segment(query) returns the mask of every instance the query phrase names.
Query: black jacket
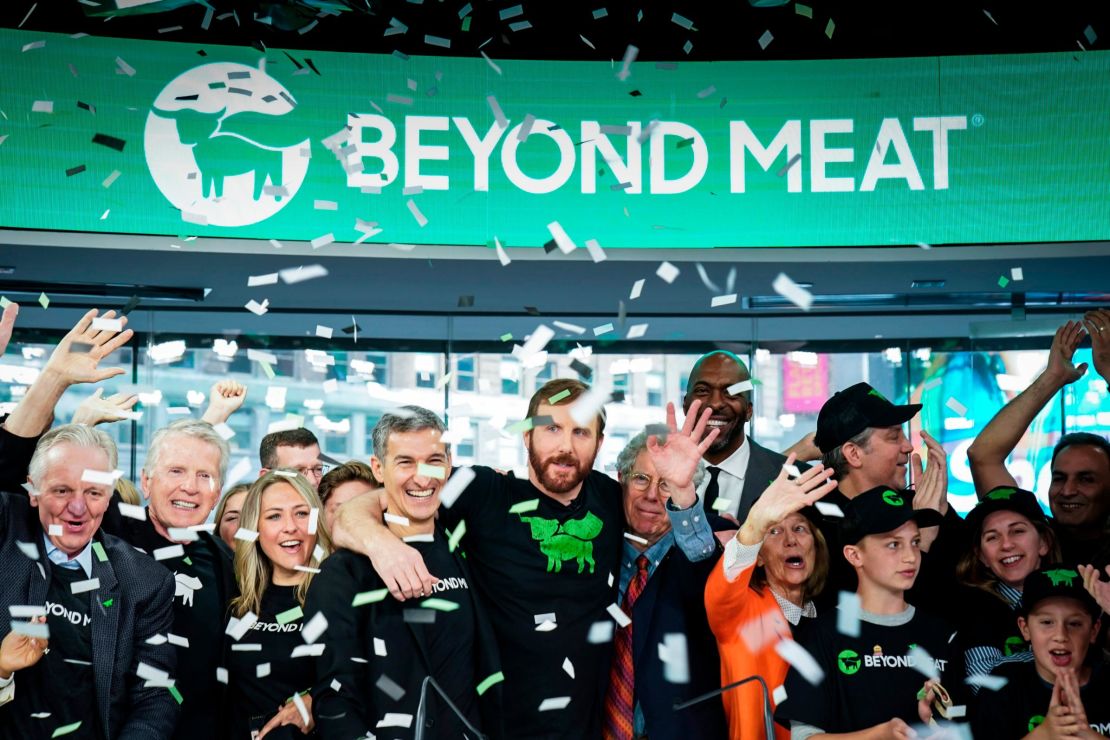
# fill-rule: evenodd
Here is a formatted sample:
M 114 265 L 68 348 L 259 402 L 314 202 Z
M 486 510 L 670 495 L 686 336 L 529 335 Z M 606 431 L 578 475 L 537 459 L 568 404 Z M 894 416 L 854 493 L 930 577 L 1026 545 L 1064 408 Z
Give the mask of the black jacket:
M 779 474 L 787 458 L 781 454 L 770 450 L 756 443 L 749 436 L 744 443 L 750 445 L 749 461 L 745 476 L 737 518 L 740 523 L 744 522 L 752 506 L 766 488 Z M 797 466 L 803 471 L 809 468 L 806 464 L 801 463 Z
M 717 697 L 677 712 L 673 708 L 675 704 L 720 687 L 721 668 L 716 641 L 707 620 L 704 602 L 705 585 L 709 575 L 718 562 L 721 550 L 705 560 L 691 563 L 676 544 L 669 550 L 652 574 L 632 608 L 633 652 L 635 699 L 644 715 L 646 735 L 651 738 L 665 738 L 710 740 L 727 738 L 727 728 L 721 699 Z M 664 643 L 666 635 L 678 633 L 686 636 L 689 674 L 689 683 L 673 683 L 665 679 L 658 646 Z
M 140 662 L 174 676 L 176 655 L 172 644 L 150 645 L 148 639 L 172 631 L 173 576 L 163 566 L 116 537 L 98 532 L 94 539 L 102 544 L 108 560 L 92 559 L 92 577 L 100 579 L 99 589 L 90 593 L 92 649 L 96 700 L 101 735 L 112 740 L 147 740 L 168 739 L 173 733 L 179 707 L 167 687 L 147 688 L 135 672 Z M 4 564 L 4 577 L 0 581 L 0 636 L 11 631 L 7 614 L 11 605 L 41 605 L 45 603 L 52 565 L 46 556 L 41 525 L 25 494 L 0 493 L 0 563 Z M 17 547 L 18 542 L 35 543 L 39 556 L 35 562 Z M 5 708 L 0 708 L 0 726 L 6 725 Z M 59 701 L 64 701 L 64 687 L 60 687 Z M 16 672 L 16 691 L 19 692 L 19 676 Z
M 416 714 L 422 682 L 430 673 L 427 650 L 419 631 L 403 620 L 403 611 L 417 606 L 410 602 L 399 602 L 387 595 L 383 600 L 359 607 L 351 607 L 355 594 L 385 588 L 367 558 L 342 548 L 328 557 L 313 580 L 305 603 L 305 624 L 321 611 L 329 624 L 321 639 L 327 647 L 317 661 L 317 684 L 312 694 L 318 734 L 325 740 L 345 740 L 379 733 L 375 725 L 386 712 Z M 476 678 L 479 682 L 501 670 L 493 633 L 472 589 L 468 589 L 474 611 L 475 625 Z M 501 684 L 495 684 L 479 698 L 483 734 L 501 738 Z M 405 690 L 400 700 L 387 703 L 389 697 L 375 685 L 383 674 Z M 388 737 L 413 737 L 415 726 L 408 728 L 389 728 Z M 372 638 L 383 640 L 388 647 L 387 656 L 376 656 Z M 456 550 L 455 558 L 469 582 L 469 571 Z M 438 737 L 435 727 L 426 725 L 426 737 Z

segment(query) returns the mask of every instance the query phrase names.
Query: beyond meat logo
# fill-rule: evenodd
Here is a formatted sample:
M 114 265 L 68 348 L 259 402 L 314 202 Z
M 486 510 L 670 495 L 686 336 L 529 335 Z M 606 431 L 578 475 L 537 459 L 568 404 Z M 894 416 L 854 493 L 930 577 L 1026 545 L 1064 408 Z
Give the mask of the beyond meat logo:
M 578 567 L 578 573 L 582 574 L 587 563 L 591 574 L 595 572 L 595 561 L 593 555 L 593 540 L 603 529 L 603 521 L 592 513 L 587 513 L 583 518 L 560 523 L 558 520 L 538 517 L 521 516 L 521 521 L 530 526 L 532 538 L 540 542 L 540 550 L 547 558 L 547 572 L 561 572 L 563 561 L 576 560 Z
M 839 653 L 837 660 L 838 667 L 841 672 L 847 675 L 852 675 L 858 672 L 861 667 L 861 659 L 859 654 L 852 650 L 844 650 Z
M 297 103 L 283 85 L 266 73 L 262 64 L 257 69 L 239 63 L 219 62 L 198 66 L 176 77 L 159 93 L 147 118 L 144 140 L 146 160 L 151 174 L 161 192 L 189 222 L 222 226 L 241 226 L 256 223 L 274 215 L 297 194 L 308 170 L 310 140 L 297 122 Z

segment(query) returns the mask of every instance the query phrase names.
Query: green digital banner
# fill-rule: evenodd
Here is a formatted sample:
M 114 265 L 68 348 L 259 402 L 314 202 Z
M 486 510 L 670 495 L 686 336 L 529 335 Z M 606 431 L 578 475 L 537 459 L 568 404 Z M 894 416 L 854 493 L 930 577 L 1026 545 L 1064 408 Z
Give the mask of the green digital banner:
M 767 62 L 552 62 L 295 52 L 22 32 L 1 30 L 0 226 L 11 228 L 312 241 L 315 246 L 356 242 L 537 247 L 554 240 L 561 247 L 753 247 L 981 243 L 1100 240 L 1110 238 L 1110 52 L 1002 56 Z

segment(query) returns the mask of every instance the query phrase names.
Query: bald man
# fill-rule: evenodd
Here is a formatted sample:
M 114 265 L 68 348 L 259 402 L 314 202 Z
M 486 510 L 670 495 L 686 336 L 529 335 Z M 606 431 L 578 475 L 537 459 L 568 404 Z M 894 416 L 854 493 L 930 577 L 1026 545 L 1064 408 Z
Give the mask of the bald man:
M 732 352 L 720 350 L 702 355 L 692 368 L 683 402 L 683 409 L 687 411 L 694 400 L 701 400 L 704 407 L 712 408 L 713 414 L 708 425 L 720 430 L 718 437 L 703 457 L 708 466 L 709 474 L 696 492 L 709 510 L 716 508 L 720 514 L 733 517 L 739 522 L 743 522 L 756 499 L 776 476 L 785 460 L 784 456 L 760 446 L 745 435 L 745 425 L 752 417 L 751 389 L 735 389 L 737 384 L 750 380 L 750 373 L 744 362 Z

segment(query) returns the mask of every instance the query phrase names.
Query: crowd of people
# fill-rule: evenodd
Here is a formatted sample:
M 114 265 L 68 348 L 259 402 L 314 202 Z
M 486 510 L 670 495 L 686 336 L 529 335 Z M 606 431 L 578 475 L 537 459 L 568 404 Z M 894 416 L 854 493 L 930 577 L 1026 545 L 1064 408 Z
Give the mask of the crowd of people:
M 709 352 L 692 368 L 679 414 L 673 404 L 619 453 L 615 478 L 593 468 L 607 425 L 605 409 L 579 379 L 554 379 L 535 391 L 526 413 L 527 478 L 482 466 L 455 467 L 440 416 L 411 404 L 387 410 L 372 431 L 372 457 L 329 466 L 306 428 L 272 432 L 261 442 L 257 481 L 224 489 L 229 455 L 226 421 L 243 403 L 247 389 L 234 381 L 217 382 L 203 417 L 178 420 L 153 433 L 136 487 L 121 477 L 114 442 L 96 425 L 124 417 L 135 397 L 92 393 L 69 424 L 55 424 L 54 409 L 65 390 L 124 373 L 101 362 L 132 338 L 125 319 L 91 310 L 64 337 L 0 430 L 0 605 L 9 613 L 0 629 L 0 738 L 251 740 L 258 738 L 709 738 L 1086 738 L 1110 736 L 1110 679 L 1100 618 L 1110 607 L 1110 443 L 1094 433 L 1065 433 L 1054 448 L 1047 510 L 1008 473 L 1004 462 L 1042 407 L 1088 369 L 1072 362 L 1079 344 L 1090 335 L 1095 372 L 1110 381 L 1110 311 L 1094 311 L 1056 331 L 1045 370 L 990 421 L 967 451 L 979 503 L 962 519 L 949 504 L 947 452 L 926 430 L 918 454 L 905 433 L 921 406 L 895 404 L 864 381 L 839 391 L 823 404 L 815 433 L 779 454 L 747 438 L 753 384 L 743 360 L 728 351 Z M 0 321 L 0 355 L 10 336 L 15 308 Z

